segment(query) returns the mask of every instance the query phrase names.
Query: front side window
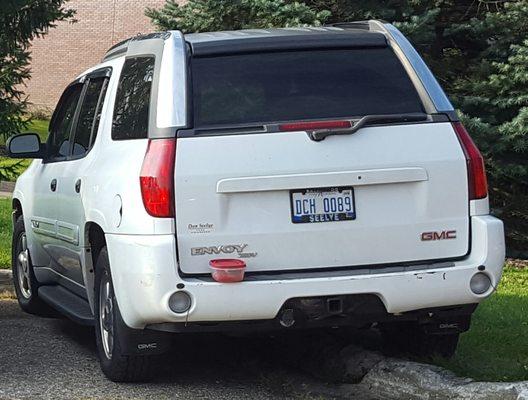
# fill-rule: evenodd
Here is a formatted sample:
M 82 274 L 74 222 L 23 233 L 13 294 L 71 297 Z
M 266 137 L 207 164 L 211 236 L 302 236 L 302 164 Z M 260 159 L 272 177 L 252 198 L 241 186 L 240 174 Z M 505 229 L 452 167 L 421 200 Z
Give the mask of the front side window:
M 76 84 L 69 87 L 62 96 L 54 116 L 50 130 L 50 135 L 47 142 L 48 156 L 49 160 L 59 160 L 68 156 L 70 148 L 70 135 L 74 119 L 75 112 L 78 104 L 82 89 L 82 84 Z
M 102 107 L 107 85 L 108 78 L 95 78 L 89 80 L 87 84 L 86 90 L 80 110 L 74 138 L 73 149 L 73 156 L 79 156 L 85 154 L 91 147 L 95 139 L 100 120 Z
M 192 76 L 194 123 L 195 128 L 219 125 L 245 124 L 346 117 L 386 114 L 416 113 L 423 112 L 423 105 L 410 79 L 397 57 L 390 48 L 346 48 L 344 49 L 302 50 L 200 57 L 192 58 Z
M 149 113 L 149 109 L 153 76 L 154 72 L 154 57 L 139 57 L 126 60 L 119 80 L 116 97 L 113 117 L 112 130 L 112 139 L 117 140 L 147 138 L 148 134 Z

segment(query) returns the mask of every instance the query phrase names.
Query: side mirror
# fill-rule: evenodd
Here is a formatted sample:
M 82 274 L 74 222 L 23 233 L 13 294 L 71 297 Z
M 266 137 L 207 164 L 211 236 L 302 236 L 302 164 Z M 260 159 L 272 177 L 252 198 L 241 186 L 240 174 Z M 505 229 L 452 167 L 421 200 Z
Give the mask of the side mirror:
M 38 135 L 34 133 L 28 133 L 24 134 L 21 134 L 10 137 L 6 143 L 7 155 L 12 158 L 44 158 L 45 150 L 45 145 L 42 144 Z

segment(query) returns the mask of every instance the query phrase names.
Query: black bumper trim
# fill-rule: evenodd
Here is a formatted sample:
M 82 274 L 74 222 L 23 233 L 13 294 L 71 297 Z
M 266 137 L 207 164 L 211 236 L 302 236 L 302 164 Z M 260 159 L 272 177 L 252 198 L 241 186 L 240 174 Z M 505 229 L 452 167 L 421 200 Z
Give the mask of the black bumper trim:
M 283 330 L 341 327 L 354 327 L 358 328 L 367 327 L 375 323 L 384 324 L 403 322 L 416 322 L 427 330 L 435 331 L 450 326 L 459 332 L 463 332 L 469 329 L 469 319 L 479 304 L 470 304 L 420 309 L 398 314 L 389 314 L 378 296 L 371 294 L 363 294 L 359 295 L 331 296 L 289 299 L 283 306 L 275 318 L 264 320 L 223 321 L 212 322 L 162 323 L 148 325 L 145 329 L 176 333 L 193 332 L 261 332 Z M 281 322 L 281 318 L 286 309 L 291 317 L 293 312 L 294 323 L 286 328 Z M 337 305 L 337 299 L 341 303 L 341 309 Z

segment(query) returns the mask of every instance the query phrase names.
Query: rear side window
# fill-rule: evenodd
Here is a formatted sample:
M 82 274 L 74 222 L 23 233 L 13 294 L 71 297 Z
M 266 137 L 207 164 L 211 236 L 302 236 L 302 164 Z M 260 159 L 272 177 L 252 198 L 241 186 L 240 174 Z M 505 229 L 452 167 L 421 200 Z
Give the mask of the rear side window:
M 195 128 L 218 125 L 279 122 L 283 121 L 349 117 L 369 115 L 412 113 L 424 112 L 423 106 L 411 81 L 400 62 L 390 48 L 356 48 L 301 51 L 291 51 L 227 55 L 192 59 L 193 104 Z
M 97 132 L 99 124 L 104 97 L 105 95 L 108 78 L 95 78 L 88 81 L 86 90 L 83 101 L 81 106 L 74 138 L 73 151 L 73 156 L 79 156 L 85 154 L 91 147 L 94 142 Z
M 119 80 L 114 109 L 112 129 L 112 139 L 119 140 L 147 138 L 148 133 L 149 109 L 154 68 L 154 57 L 139 57 L 126 60 Z

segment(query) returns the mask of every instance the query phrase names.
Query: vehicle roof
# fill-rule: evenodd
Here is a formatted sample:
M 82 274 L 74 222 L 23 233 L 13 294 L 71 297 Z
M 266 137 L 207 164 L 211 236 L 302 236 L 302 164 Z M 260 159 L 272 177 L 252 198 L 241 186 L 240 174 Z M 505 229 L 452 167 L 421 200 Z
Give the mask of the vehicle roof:
M 306 27 L 284 28 L 256 29 L 210 32 L 186 34 L 185 39 L 191 47 L 194 56 L 211 55 L 225 53 L 276 50 L 293 48 L 298 49 L 304 48 L 331 47 L 387 47 L 386 35 L 378 32 L 355 28 L 330 27 Z
M 232 30 L 194 33 L 189 33 L 184 35 L 185 39 L 190 43 L 206 42 L 222 40 L 236 40 L 245 39 L 268 38 L 288 36 L 311 35 L 336 34 L 361 34 L 370 32 L 363 29 L 344 29 L 339 27 L 329 26 L 323 26 L 319 27 L 291 27 L 277 28 L 255 29 Z

